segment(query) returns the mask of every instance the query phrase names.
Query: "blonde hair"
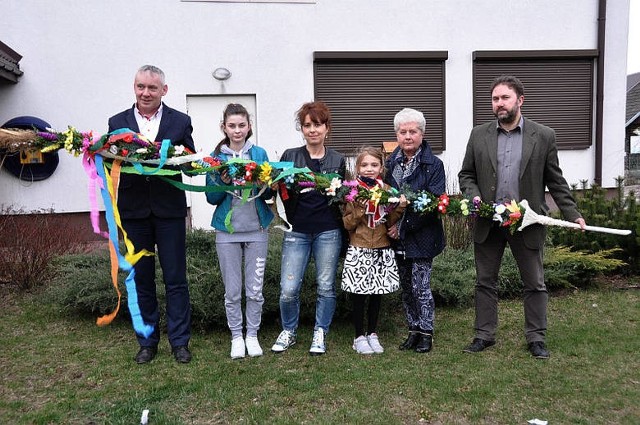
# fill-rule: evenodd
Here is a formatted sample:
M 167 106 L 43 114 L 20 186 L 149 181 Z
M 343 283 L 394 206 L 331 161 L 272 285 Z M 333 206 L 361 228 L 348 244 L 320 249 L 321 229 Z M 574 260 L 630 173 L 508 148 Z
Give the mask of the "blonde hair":
M 384 153 L 381 149 L 369 146 L 362 146 L 358 151 L 355 163 L 355 174 L 358 175 L 359 173 L 359 168 L 365 156 L 369 155 L 379 160 L 381 164 L 380 176 L 384 176 L 385 169 L 384 166 L 385 158 Z

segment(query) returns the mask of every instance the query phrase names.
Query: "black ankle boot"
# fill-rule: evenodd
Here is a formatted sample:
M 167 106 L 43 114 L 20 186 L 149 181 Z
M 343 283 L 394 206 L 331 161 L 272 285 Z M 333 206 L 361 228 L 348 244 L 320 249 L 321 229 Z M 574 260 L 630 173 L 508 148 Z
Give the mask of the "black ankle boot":
M 407 338 L 399 347 L 400 350 L 408 350 L 413 349 L 415 348 L 417 343 L 418 343 L 419 337 L 420 334 L 415 331 L 410 331 L 408 336 Z
M 416 345 L 415 346 L 415 351 L 419 353 L 426 353 L 432 350 L 432 335 L 430 334 L 419 333 L 419 338 Z

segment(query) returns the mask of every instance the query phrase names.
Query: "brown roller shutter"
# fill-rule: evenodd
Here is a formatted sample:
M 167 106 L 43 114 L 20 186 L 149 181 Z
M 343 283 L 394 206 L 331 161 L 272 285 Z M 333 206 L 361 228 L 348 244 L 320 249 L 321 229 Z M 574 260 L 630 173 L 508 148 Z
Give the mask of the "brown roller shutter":
M 526 51 L 504 52 L 475 52 L 473 69 L 474 111 L 474 126 L 495 119 L 491 109 L 490 87 L 494 78 L 503 74 L 515 75 L 521 80 L 525 88 L 525 100 L 522 108 L 523 116 L 555 129 L 558 149 L 584 149 L 591 146 L 593 138 L 594 92 L 594 51 Z
M 360 147 L 366 145 L 381 146 L 383 141 L 395 140 L 393 125 L 393 118 L 400 109 L 408 107 L 423 111 L 427 120 L 426 137 L 435 152 L 442 152 L 445 148 L 445 95 L 444 91 L 445 83 L 444 61 L 447 57 L 447 52 L 315 52 L 314 60 L 315 99 L 325 101 L 331 109 L 333 120 L 332 138 L 326 145 L 346 154 L 351 154 Z

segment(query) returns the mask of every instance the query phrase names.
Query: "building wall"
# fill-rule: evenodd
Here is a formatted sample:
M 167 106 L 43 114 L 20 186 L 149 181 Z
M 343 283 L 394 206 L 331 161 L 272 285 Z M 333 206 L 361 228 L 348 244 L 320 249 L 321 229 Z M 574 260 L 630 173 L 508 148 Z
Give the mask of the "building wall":
M 20 65 L 25 74 L 17 85 L 0 86 L 0 123 L 19 115 L 35 115 L 48 121 L 59 131 L 71 124 L 80 130 L 92 130 L 99 135 L 107 131 L 107 117 L 132 105 L 134 98 L 132 89 L 134 72 L 141 64 L 152 63 L 164 69 L 169 87 L 166 104 L 185 111 L 187 95 L 255 94 L 259 143 L 275 160 L 285 148 L 301 145 L 302 139 L 294 125 L 294 112 L 302 103 L 313 99 L 313 51 L 347 51 L 446 50 L 446 150 L 441 156 L 454 185 L 472 123 L 472 51 L 482 50 L 597 49 L 598 0 L 521 0 L 516 2 L 448 0 L 318 0 L 315 4 L 182 2 L 178 0 L 111 0 L 107 2 L 20 0 L 5 0 L 1 6 L 0 23 L 2 41 L 24 56 Z M 624 173 L 625 75 L 629 1 L 608 1 L 605 69 L 603 186 L 613 186 L 615 177 Z M 79 159 L 61 152 L 59 168 L 51 178 L 42 182 L 25 183 L 0 169 L 0 206 L 28 210 L 52 209 L 58 212 L 81 212 L 89 209 L 84 172 Z M 586 150 L 560 152 L 561 164 L 570 183 L 594 178 L 594 147 Z M 230 69 L 233 77 L 223 83 L 212 78 L 211 71 L 220 66 Z M 218 141 L 220 133 L 206 136 Z

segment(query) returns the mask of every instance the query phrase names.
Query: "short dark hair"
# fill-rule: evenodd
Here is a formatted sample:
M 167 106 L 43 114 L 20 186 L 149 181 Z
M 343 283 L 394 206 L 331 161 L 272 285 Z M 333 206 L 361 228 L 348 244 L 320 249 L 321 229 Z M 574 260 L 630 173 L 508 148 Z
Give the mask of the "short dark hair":
M 307 115 L 308 115 L 311 121 L 317 124 L 326 124 L 327 128 L 331 131 L 331 112 L 328 106 L 322 101 L 316 101 L 303 104 L 301 108 L 296 113 L 296 126 L 298 130 L 300 130 Z
M 520 80 L 516 77 L 511 75 L 501 75 L 493 80 L 490 91 L 491 95 L 496 86 L 501 85 L 505 85 L 516 92 L 517 97 L 524 96 L 524 86 Z

